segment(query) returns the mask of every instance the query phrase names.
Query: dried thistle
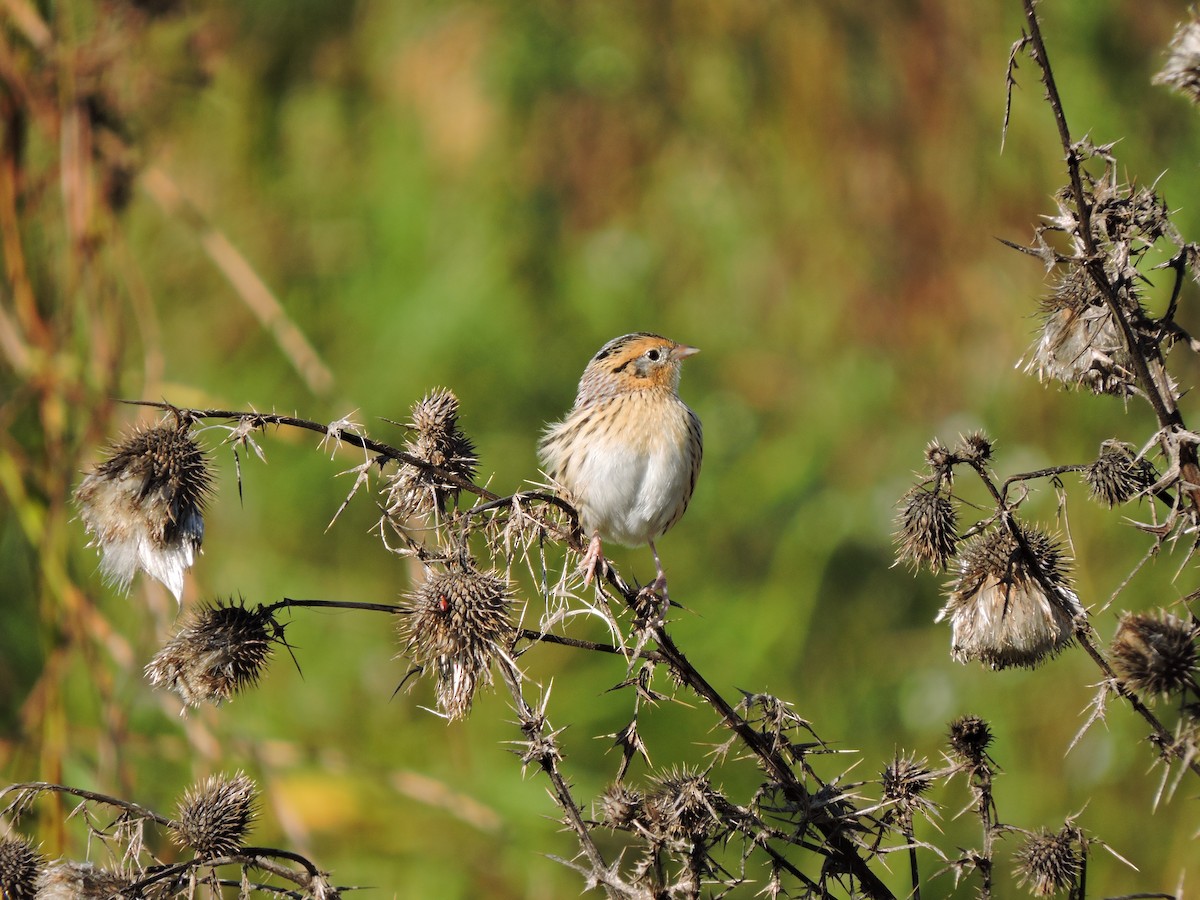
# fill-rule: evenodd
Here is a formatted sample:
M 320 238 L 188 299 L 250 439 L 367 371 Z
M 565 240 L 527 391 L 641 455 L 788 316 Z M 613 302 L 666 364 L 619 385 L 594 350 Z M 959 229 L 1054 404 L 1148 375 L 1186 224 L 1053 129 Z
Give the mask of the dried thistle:
M 1017 540 L 1008 528 L 994 528 L 969 540 L 959 555 L 959 576 L 951 583 L 947 603 L 938 614 L 937 621 L 949 618 L 952 626 L 952 654 L 960 663 L 974 658 L 995 669 L 1017 666 L 1034 667 L 1066 646 L 1073 637 L 1073 618 L 1083 612 L 1067 578 L 1067 562 L 1058 544 L 1040 530 L 1018 524 L 1021 541 Z
M 1153 485 L 1157 479 L 1157 473 L 1151 463 L 1135 453 L 1132 446 L 1115 440 L 1106 440 L 1101 445 L 1099 456 L 1084 472 L 1084 477 L 1090 488 L 1092 497 L 1106 504 L 1111 508 L 1137 497 Z
M 74 495 L 87 530 L 93 536 L 92 545 L 101 548 L 101 570 L 109 581 L 126 590 L 139 568 L 165 585 L 180 601 L 184 574 L 193 565 L 203 539 L 203 507 L 213 487 L 206 454 L 188 432 L 187 425 L 165 424 L 154 427 L 138 428 L 112 448 L 109 458 L 83 478 Z
M 972 767 L 979 767 L 987 757 L 987 749 L 993 740 L 993 736 L 986 721 L 975 715 L 964 715 L 950 723 L 949 742 L 954 755 L 961 761 Z
M 1083 266 L 1074 265 L 1068 267 L 1057 283 L 1052 294 L 1041 303 L 1042 329 L 1024 371 L 1036 371 L 1040 381 L 1055 380 L 1068 387 L 1086 386 L 1097 394 L 1126 395 L 1135 383 L 1132 363 L 1121 329 L 1088 271 Z
M 475 690 L 479 683 L 491 684 L 491 663 L 497 656 L 506 657 L 517 631 L 510 617 L 511 595 L 507 581 L 493 573 L 453 570 L 435 574 L 407 597 L 399 630 L 405 653 L 421 669 L 432 668 L 437 680 L 436 696 L 439 711 L 450 720 L 464 717 L 470 710 Z
M 927 444 L 924 455 L 926 463 L 933 472 L 940 472 L 948 470 L 956 458 L 950 450 L 934 438 Z
M 415 457 L 467 481 L 474 479 L 478 460 L 473 444 L 458 426 L 459 400 L 449 389 L 437 388 L 430 392 L 412 408 L 409 426 L 415 434 L 403 448 Z M 389 515 L 401 518 L 412 515 L 423 516 L 435 511 L 444 512 L 447 499 L 457 499 L 459 489 L 420 466 L 403 463 L 387 485 L 387 508 Z
M 900 512 L 897 517 L 898 527 L 895 537 L 897 548 L 897 562 L 906 562 L 915 570 L 924 565 L 934 572 L 942 571 L 955 553 L 958 541 L 956 511 L 951 501 L 941 493 L 917 486 L 906 493 L 900 502 Z
M 647 829 L 654 838 L 666 842 L 686 841 L 693 844 L 702 843 L 720 829 L 722 820 L 721 811 L 727 804 L 724 797 L 713 789 L 707 775 L 682 767 L 657 778 L 653 787 L 644 797 L 644 817 Z
M 1067 824 L 1058 834 L 1051 834 L 1044 830 L 1029 836 L 1024 845 L 1015 853 L 1016 869 L 1022 887 L 1028 887 L 1031 894 L 1037 897 L 1046 897 L 1061 891 L 1076 888 L 1082 861 L 1074 846 L 1079 838 L 1079 830 Z
M 240 850 L 250 827 L 256 817 L 257 791 L 254 782 L 241 771 L 232 776 L 212 775 L 188 790 L 179 802 L 177 820 L 172 829 L 172 836 L 180 847 L 189 847 L 201 858 L 213 858 L 236 855 Z
M 964 461 L 973 465 L 982 465 L 990 461 L 993 453 L 993 444 L 990 438 L 981 431 L 975 431 L 961 437 L 954 451 L 955 455 Z
M 1193 103 L 1200 103 L 1200 15 L 1193 9 L 1191 19 L 1178 25 L 1170 43 L 1168 57 L 1163 67 L 1152 79 L 1152 83 L 1165 85 L 1185 96 Z
M 32 900 L 37 892 L 39 876 L 45 861 L 27 839 L 22 837 L 0 838 L 0 897 L 4 900 Z
M 246 609 L 244 602 L 220 601 L 192 612 L 187 621 L 145 668 L 145 675 L 153 686 L 175 691 L 187 705 L 194 707 L 206 702 L 217 704 L 256 684 L 271 656 L 273 643 L 282 641 L 282 627 L 275 621 L 272 611 L 262 607 Z
M 599 821 L 610 828 L 620 830 L 630 830 L 644 816 L 644 799 L 640 791 L 620 781 L 608 785 L 597 800 Z
M 1163 611 L 1158 617 L 1141 613 L 1127 613 L 1122 616 L 1110 649 L 1114 668 L 1133 690 L 1148 698 L 1196 689 L 1197 654 L 1196 641 L 1200 627 Z
M 882 798 L 891 806 L 895 816 L 906 833 L 911 832 L 914 813 L 920 813 L 930 818 L 937 806 L 922 795 L 932 787 L 935 776 L 927 767 L 925 760 L 917 760 L 916 755 L 902 756 L 898 753 L 881 774 Z
M 100 868 L 89 862 L 60 862 L 44 870 L 40 878 L 36 895 L 37 900 L 109 900 L 114 897 L 126 896 L 123 892 L 132 885 L 128 879 L 116 873 Z

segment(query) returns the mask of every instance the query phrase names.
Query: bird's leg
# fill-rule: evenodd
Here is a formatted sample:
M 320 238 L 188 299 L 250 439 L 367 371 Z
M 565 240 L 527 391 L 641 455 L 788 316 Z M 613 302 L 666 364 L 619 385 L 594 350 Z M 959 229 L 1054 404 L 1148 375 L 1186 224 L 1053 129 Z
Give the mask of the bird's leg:
M 584 588 L 590 586 L 592 580 L 602 574 L 607 565 L 603 555 L 601 538 L 598 531 L 593 534 L 581 563 L 581 567 L 584 573 Z
M 667 587 L 667 579 L 657 550 L 653 541 L 650 541 L 649 544 L 656 564 L 657 576 L 651 587 L 654 591 L 662 596 L 663 600 L 669 602 L 669 597 Z

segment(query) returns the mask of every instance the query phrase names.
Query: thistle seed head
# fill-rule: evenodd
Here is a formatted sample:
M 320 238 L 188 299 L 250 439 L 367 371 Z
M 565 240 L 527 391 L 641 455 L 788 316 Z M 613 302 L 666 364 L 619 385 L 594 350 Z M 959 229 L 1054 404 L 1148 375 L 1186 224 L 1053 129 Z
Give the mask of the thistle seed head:
M 36 851 L 28 840 L 22 837 L 0 838 L 0 897 L 4 900 L 32 900 L 37 892 L 39 876 L 44 864 L 41 854 Z
M 1098 458 L 1084 470 L 1084 477 L 1090 488 L 1091 496 L 1111 508 L 1139 496 L 1157 481 L 1157 472 L 1150 462 L 1136 455 L 1132 446 L 1115 440 L 1109 440 L 1102 443 Z
M 98 867 L 89 862 L 60 862 L 42 871 L 36 895 L 37 900 L 109 900 L 114 897 L 124 896 L 123 891 L 130 887 L 131 882 L 118 874 Z
M 895 538 L 897 546 L 897 562 L 906 562 L 914 571 L 924 565 L 934 572 L 943 571 L 954 554 L 958 543 L 956 510 L 949 498 L 940 493 L 916 485 L 901 499 Z
M 126 590 L 139 568 L 162 583 L 180 600 L 185 573 L 194 563 L 203 539 L 203 507 L 212 489 L 212 478 L 204 451 L 188 432 L 188 426 L 171 424 L 136 429 L 122 441 L 114 445 L 108 459 L 84 477 L 74 494 L 86 528 L 101 552 L 101 570 L 108 581 Z
M 1081 860 L 1074 846 L 1079 836 L 1078 830 L 1066 825 L 1058 834 L 1051 834 L 1044 830 L 1028 837 L 1023 847 L 1018 850 L 1015 856 L 1021 886 L 1026 887 L 1034 897 L 1044 897 L 1075 887 L 1080 869 Z
M 901 822 L 910 829 L 914 813 L 921 812 L 927 815 L 931 814 L 935 808 L 934 804 L 922 796 L 933 784 L 933 775 L 927 767 L 925 760 L 917 760 L 916 755 L 902 756 L 897 754 L 881 774 L 881 783 L 884 800 L 891 804 Z
M 717 830 L 721 823 L 720 809 L 727 803 L 719 792 L 715 791 L 705 774 L 682 767 L 659 777 L 644 799 L 645 818 L 648 830 L 657 838 L 668 841 L 686 840 L 693 843 L 700 842 Z
M 987 756 L 986 752 L 993 739 L 989 725 L 982 718 L 972 715 L 965 715 L 951 722 L 949 736 L 950 746 L 955 756 L 961 761 L 973 767 L 980 766 Z
M 510 617 L 511 595 L 508 583 L 495 573 L 451 570 L 435 574 L 407 597 L 400 625 L 400 635 L 405 654 L 418 666 L 435 674 L 438 711 L 450 720 L 465 717 L 469 712 L 478 683 L 491 684 L 491 664 L 496 655 L 507 655 L 517 631 Z
M 927 444 L 924 455 L 926 463 L 932 471 L 939 472 L 947 469 L 955 459 L 953 453 L 946 447 L 935 439 Z
M 1114 668 L 1133 690 L 1149 699 L 1183 691 L 1196 686 L 1197 658 L 1196 638 L 1200 633 L 1200 626 L 1163 611 L 1158 617 L 1139 613 L 1126 613 L 1122 617 L 1110 648 Z
M 1084 386 L 1099 394 L 1127 395 L 1135 381 L 1132 364 L 1121 330 L 1087 270 L 1080 266 L 1071 266 L 1060 279 L 1051 295 L 1042 302 L 1042 328 L 1025 371 L 1035 371 L 1040 381 L 1055 380 L 1068 387 Z M 1124 305 L 1141 308 L 1134 297 Z
M 220 601 L 194 611 L 172 639 L 155 655 L 145 669 L 145 675 L 152 685 L 177 692 L 187 706 L 196 707 L 205 702 L 217 704 L 256 684 L 271 656 L 273 643 L 282 642 L 282 627 L 275 621 L 273 613 L 261 607 L 247 609 L 244 602 Z
M 1192 18 L 1178 25 L 1170 43 L 1168 57 L 1163 67 L 1152 79 L 1153 83 L 1167 86 L 1185 96 L 1193 103 L 1200 103 L 1200 14 L 1193 10 Z
M 241 771 L 233 776 L 212 775 L 185 792 L 178 805 L 177 821 L 172 830 L 173 839 L 180 847 L 191 848 L 199 858 L 213 858 L 237 855 L 257 814 L 257 792 L 254 782 Z
M 409 426 L 415 433 L 403 448 L 411 455 L 470 482 L 475 476 L 478 460 L 474 445 L 458 426 L 459 400 L 449 389 L 437 388 L 430 392 L 412 408 Z M 447 499 L 456 499 L 460 489 L 419 466 L 402 463 L 387 486 L 387 507 L 390 515 L 401 517 L 430 515 L 434 510 L 444 512 Z
M 1074 617 L 1084 612 L 1069 585 L 1067 562 L 1058 544 L 1038 529 L 1019 525 L 1025 549 L 1007 528 L 997 527 L 970 539 L 959 555 L 959 575 L 950 585 L 948 600 L 936 620 L 951 619 L 953 657 L 962 663 L 974 658 L 995 669 L 1017 666 L 1035 667 L 1072 641 Z
M 609 785 L 599 797 L 597 803 L 599 820 L 611 829 L 629 830 L 642 818 L 644 811 L 644 802 L 641 792 L 620 780 Z
M 981 431 L 976 431 L 961 437 L 955 449 L 954 454 L 966 462 L 978 465 L 986 464 L 992 458 L 993 450 L 993 444 L 990 438 Z

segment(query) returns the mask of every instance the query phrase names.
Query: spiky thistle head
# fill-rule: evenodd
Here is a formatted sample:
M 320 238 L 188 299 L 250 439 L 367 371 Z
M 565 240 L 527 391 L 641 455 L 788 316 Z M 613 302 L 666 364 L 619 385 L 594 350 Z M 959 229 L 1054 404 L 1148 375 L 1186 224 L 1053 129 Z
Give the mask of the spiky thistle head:
M 44 864 L 44 859 L 27 838 L 21 837 L 0 838 L 0 897 L 4 900 L 33 900 L 38 888 L 38 880 Z
M 420 460 L 466 481 L 474 480 L 478 461 L 476 450 L 471 440 L 458 426 L 459 400 L 450 389 L 436 388 L 412 407 L 410 424 L 413 434 L 404 447 L 405 451 Z M 396 517 L 422 516 L 445 511 L 446 500 L 457 498 L 460 489 L 448 480 L 421 466 L 402 462 L 387 486 L 387 507 L 389 514 Z
M 109 581 L 126 590 L 139 568 L 162 583 L 180 600 L 185 572 L 192 566 L 201 547 L 204 531 L 203 510 L 213 484 L 206 454 L 190 434 L 188 423 L 170 423 L 138 428 L 112 447 L 109 457 L 83 478 L 74 495 L 86 528 L 101 551 L 101 570 Z
M 956 509 L 950 499 L 939 491 L 930 490 L 919 485 L 906 492 L 900 503 L 895 540 L 897 547 L 897 562 L 906 562 L 914 571 L 923 565 L 935 572 L 942 571 L 955 553 L 958 541 Z
M 1076 848 L 1080 835 L 1078 829 L 1068 825 L 1055 835 L 1044 829 L 1035 834 L 1029 835 L 1023 846 L 1015 853 L 1016 869 L 1021 886 L 1026 887 L 1034 897 L 1045 897 L 1076 887 L 1082 860 Z
M 271 657 L 273 644 L 283 642 L 283 630 L 270 610 L 264 607 L 246 608 L 244 601 L 229 600 L 201 607 L 192 612 L 173 638 L 157 653 L 145 668 L 145 675 L 152 685 L 177 692 L 187 706 L 196 707 L 206 702 L 217 704 L 230 699 L 239 692 L 256 684 Z
M 949 743 L 954 756 L 960 761 L 971 767 L 979 767 L 987 758 L 987 749 L 993 739 L 989 724 L 980 717 L 972 715 L 964 715 L 951 722 L 949 733 Z
M 190 848 L 201 858 L 215 858 L 235 855 L 239 852 L 257 814 L 257 790 L 253 781 L 241 771 L 232 776 L 212 775 L 187 790 L 178 803 L 177 819 L 172 829 L 173 838 L 179 846 Z
M 407 596 L 400 622 L 400 634 L 404 654 L 423 670 L 435 675 L 438 711 L 450 720 L 464 717 L 469 712 L 477 685 L 492 683 L 491 665 L 496 656 L 507 656 L 517 631 L 511 617 L 511 592 L 507 581 L 495 573 L 457 567 L 435 574 Z
M 607 786 L 597 800 L 597 816 L 602 823 L 610 828 L 618 830 L 631 830 L 644 815 L 644 800 L 641 791 L 621 781 L 616 781 Z
M 1097 459 L 1084 470 L 1084 478 L 1088 485 L 1093 498 L 1112 507 L 1125 503 L 1143 493 L 1155 483 L 1158 477 L 1154 466 L 1147 460 L 1137 455 L 1132 446 L 1115 440 L 1107 440 L 1102 443 Z
M 928 817 L 934 813 L 936 805 L 923 795 L 931 788 L 935 776 L 928 768 L 925 760 L 918 760 L 914 754 L 904 755 L 897 753 L 881 774 L 881 784 L 884 801 L 889 804 L 901 826 L 910 831 L 914 814 L 920 813 Z
M 976 430 L 961 436 L 954 450 L 955 455 L 966 463 L 976 466 L 982 466 L 989 462 L 992 458 L 994 447 L 993 441 L 982 430 Z
M 644 797 L 644 818 L 647 829 L 655 839 L 668 842 L 685 841 L 695 844 L 703 842 L 721 828 L 723 810 L 727 805 L 725 798 L 713 788 L 710 780 L 705 773 L 685 767 L 671 770 L 656 779 Z
M 1113 665 L 1117 672 L 1133 690 L 1149 699 L 1196 688 L 1197 658 L 1196 640 L 1200 633 L 1200 626 L 1163 611 L 1158 616 L 1142 613 L 1127 613 L 1122 616 L 1110 649 Z
M 994 527 L 968 540 L 958 557 L 958 576 L 949 586 L 948 600 L 936 620 L 950 619 L 952 628 L 952 654 L 960 663 L 974 658 L 995 669 L 1017 666 L 1034 667 L 1066 646 L 1073 638 L 1074 618 L 1084 612 L 1069 584 L 1067 560 L 1057 543 L 1037 528 L 1015 524 L 1016 534 L 1009 527 Z

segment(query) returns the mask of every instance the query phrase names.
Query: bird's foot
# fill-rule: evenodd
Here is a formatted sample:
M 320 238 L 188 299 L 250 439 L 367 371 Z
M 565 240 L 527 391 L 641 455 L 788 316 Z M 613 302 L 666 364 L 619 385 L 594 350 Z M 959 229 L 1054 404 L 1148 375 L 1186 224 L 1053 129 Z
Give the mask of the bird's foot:
M 598 580 L 604 576 L 608 565 L 603 555 L 601 538 L 598 533 L 593 535 L 581 562 L 581 569 L 584 574 L 584 588 L 589 587 L 594 579 Z

